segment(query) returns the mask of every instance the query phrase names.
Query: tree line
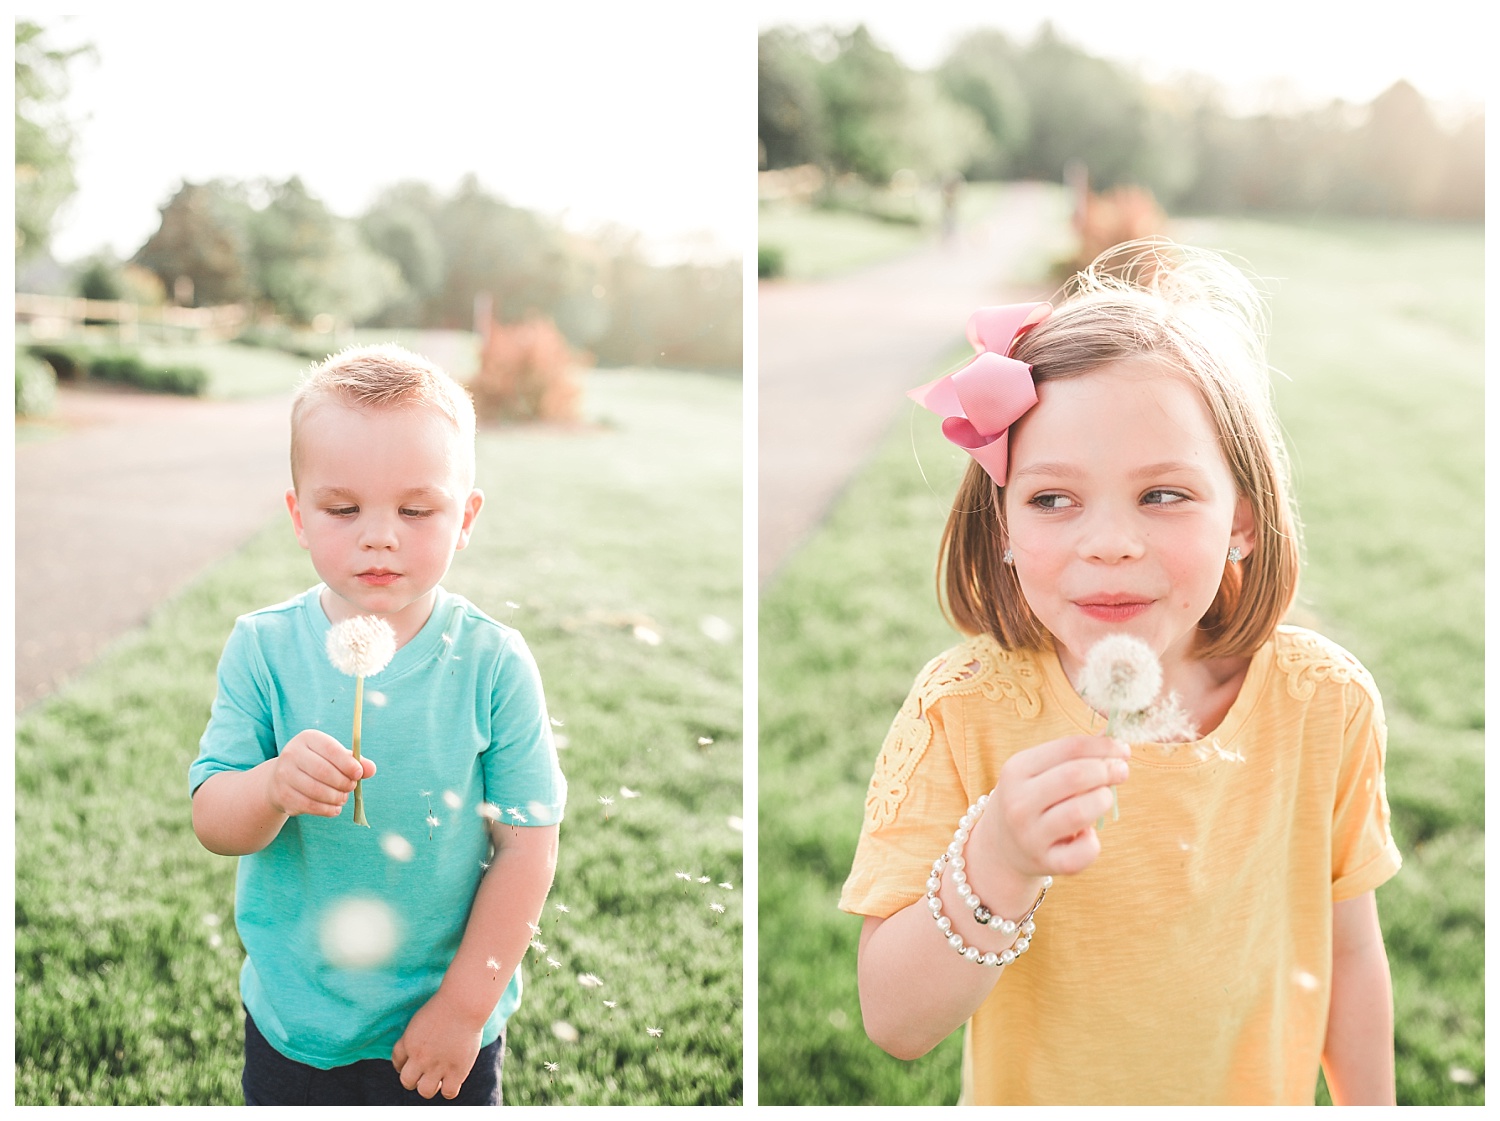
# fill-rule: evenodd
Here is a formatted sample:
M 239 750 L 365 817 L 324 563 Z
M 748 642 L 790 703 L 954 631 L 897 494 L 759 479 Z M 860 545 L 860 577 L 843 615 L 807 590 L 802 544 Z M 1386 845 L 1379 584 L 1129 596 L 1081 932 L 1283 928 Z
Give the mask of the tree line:
M 1483 218 L 1484 123 L 1479 109 L 1455 127 L 1443 128 L 1418 90 L 1399 80 L 1366 106 L 1339 101 L 1296 113 L 1236 116 L 1227 111 L 1208 78 L 1166 86 L 1150 84 L 1122 66 L 1090 55 L 1062 39 L 1049 24 L 1026 46 L 991 28 L 971 31 L 930 71 L 911 71 L 860 26 L 848 31 L 778 27 L 762 32 L 759 43 L 759 133 L 762 170 L 814 164 L 832 177 L 852 174 L 872 183 L 886 183 L 900 170 L 935 180 L 956 173 L 971 179 L 1064 179 L 1068 165 L 1079 161 L 1096 189 L 1129 184 L 1148 188 L 1168 209 L 1192 212 L 1311 212 L 1473 220 Z

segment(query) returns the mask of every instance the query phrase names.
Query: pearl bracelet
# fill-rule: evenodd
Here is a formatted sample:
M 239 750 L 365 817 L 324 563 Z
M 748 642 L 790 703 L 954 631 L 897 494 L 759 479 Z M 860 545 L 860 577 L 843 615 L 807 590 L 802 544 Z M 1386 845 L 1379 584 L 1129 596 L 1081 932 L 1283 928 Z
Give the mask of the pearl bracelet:
M 1009 965 L 1028 949 L 1035 930 L 1033 918 L 1053 882 L 1051 876 L 1044 877 L 1039 895 L 1025 914 L 1016 920 L 1004 919 L 985 906 L 967 882 L 963 852 L 972 829 L 990 799 L 986 793 L 963 816 L 948 848 L 934 863 L 927 885 L 927 905 L 940 932 L 955 951 L 969 962 L 994 967 Z M 966 946 L 961 935 L 952 929 L 952 922 L 942 911 L 942 904 L 938 894 L 945 865 L 952 866 L 952 879 L 966 906 L 972 909 L 975 921 L 1004 935 L 1020 933 L 1013 945 L 1000 953 L 980 951 L 977 947 Z

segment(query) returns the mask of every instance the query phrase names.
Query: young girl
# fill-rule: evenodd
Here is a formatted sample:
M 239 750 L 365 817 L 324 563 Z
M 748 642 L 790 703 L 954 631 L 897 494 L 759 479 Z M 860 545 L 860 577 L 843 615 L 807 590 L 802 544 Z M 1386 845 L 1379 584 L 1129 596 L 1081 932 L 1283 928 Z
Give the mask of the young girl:
M 1262 349 L 1263 304 L 1248 280 L 1216 255 L 1155 241 L 1118 247 L 1079 276 L 1063 303 L 983 309 L 969 323 L 977 358 L 911 396 L 945 417 L 944 434 L 973 457 L 943 534 L 939 580 L 948 618 L 971 638 L 926 665 L 892 726 L 876 765 L 856 857 L 839 906 L 865 918 L 858 955 L 864 1025 L 873 1042 L 901 1059 L 923 1055 L 964 1022 L 963 1104 L 1312 1104 L 1320 1061 L 1334 1102 L 1394 1103 L 1391 985 L 1373 891 L 1399 868 L 1384 791 L 1385 722 L 1375 683 L 1353 657 L 1317 633 L 1283 624 L 1299 575 L 1296 528 Z M 1116 633 L 1142 640 L 1159 659 L 1164 687 L 1202 737 L 1175 744 L 1119 742 L 1079 692 L 1089 650 Z

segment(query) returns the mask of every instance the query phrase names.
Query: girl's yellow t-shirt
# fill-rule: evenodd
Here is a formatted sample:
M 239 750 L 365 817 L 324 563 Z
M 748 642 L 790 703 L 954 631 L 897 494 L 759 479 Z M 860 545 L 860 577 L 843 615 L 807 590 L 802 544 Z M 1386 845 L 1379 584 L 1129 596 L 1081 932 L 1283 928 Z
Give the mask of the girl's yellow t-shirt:
M 1329 1010 L 1332 904 L 1371 891 L 1400 868 L 1384 789 L 1385 719 L 1375 682 L 1351 655 L 1313 631 L 1283 626 L 1255 656 L 1236 701 L 1217 730 L 1190 745 L 1133 745 L 1130 781 L 1118 788 L 1120 818 L 1101 829 L 1102 855 L 1085 873 L 1058 879 L 1039 911 L 1030 950 L 1009 967 L 967 1026 L 962 1102 L 976 1104 L 1312 1104 Z M 886 737 L 868 793 L 864 826 L 839 906 L 850 913 L 886 918 L 925 895 L 925 880 L 968 806 L 994 787 L 1000 767 L 1013 752 L 1066 735 L 1102 731 L 1105 721 L 1074 692 L 1053 652 L 1008 652 L 984 635 L 950 650 L 926 665 Z

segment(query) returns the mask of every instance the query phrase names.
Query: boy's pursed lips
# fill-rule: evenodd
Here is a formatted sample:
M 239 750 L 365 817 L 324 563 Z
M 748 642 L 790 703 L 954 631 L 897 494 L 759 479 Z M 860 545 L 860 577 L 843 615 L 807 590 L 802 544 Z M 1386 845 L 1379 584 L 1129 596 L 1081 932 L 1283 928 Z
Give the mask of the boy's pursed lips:
M 384 569 L 368 569 L 356 574 L 357 579 L 366 584 L 383 585 L 391 583 L 400 578 L 400 573 Z

